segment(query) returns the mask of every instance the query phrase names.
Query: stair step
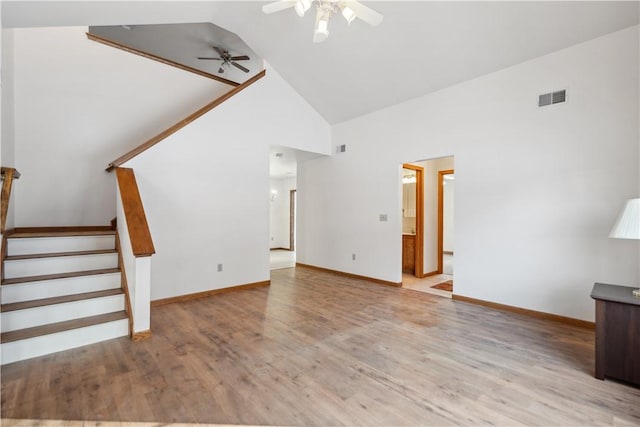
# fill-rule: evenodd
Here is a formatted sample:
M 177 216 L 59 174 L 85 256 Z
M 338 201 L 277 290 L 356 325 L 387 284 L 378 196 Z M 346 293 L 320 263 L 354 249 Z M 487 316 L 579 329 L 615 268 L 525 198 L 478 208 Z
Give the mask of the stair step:
M 19 259 L 5 260 L 4 265 L 4 274 L 7 279 L 36 275 L 54 274 L 78 271 L 97 269 L 116 268 L 118 264 L 118 255 L 114 250 L 106 253 L 92 254 L 84 254 L 72 256 Z
M 8 236 L 7 235 L 7 239 L 28 238 L 59 237 L 86 236 L 94 236 L 115 235 L 117 231 L 113 230 L 77 230 L 75 231 L 36 231 L 16 232 Z
M 43 233 L 17 233 L 12 235 L 7 238 L 7 255 L 12 256 L 45 253 L 80 251 L 115 249 L 115 234 L 109 232 L 106 234 L 97 234 L 84 235 L 76 233 L 72 236 L 65 232 L 63 236 L 43 236 Z
M 12 255 L 5 257 L 6 261 L 18 260 L 31 259 L 35 259 L 57 257 L 77 256 L 86 255 L 109 254 L 114 253 L 112 254 L 118 253 L 113 249 L 102 249 L 100 250 L 72 251 L 73 252 L 58 252 L 44 253 L 34 254 L 16 255 Z
M 92 292 L 61 297 L 56 297 L 33 301 L 26 301 L 8 304 L 2 308 L 7 310 L 0 313 L 0 332 L 7 332 L 85 317 L 125 310 L 125 294 L 119 289 L 111 289 L 104 291 Z
M 111 289 L 77 294 L 54 297 L 20 302 L 5 304 L 0 305 L 0 312 L 4 313 L 13 311 L 33 308 L 84 300 L 109 296 L 123 294 L 123 290 L 119 288 L 117 289 Z
M 62 331 L 26 338 L 28 335 L 38 333 L 38 331 L 28 331 L 24 329 L 19 331 L 3 333 L 0 337 L 2 352 L 2 364 L 5 365 L 16 362 L 37 357 L 117 338 L 129 336 L 129 322 L 123 310 L 120 310 L 98 316 L 88 315 L 82 319 L 89 319 L 105 316 L 105 320 L 114 317 L 118 317 L 118 319 L 95 324 L 89 320 L 87 320 L 88 326 L 65 330 L 61 327 Z M 78 326 L 79 324 L 80 319 L 75 319 L 74 321 L 58 322 Z M 57 327 L 52 324 L 45 326 L 53 328 Z M 14 341 L 8 340 L 17 339 Z
M 115 271 L 110 273 L 61 278 L 53 280 L 49 280 L 18 283 L 2 286 L 2 303 L 4 304 L 69 295 L 111 289 L 121 288 L 121 271 Z
M 40 281 L 51 280 L 74 277 L 114 273 L 120 272 L 119 268 L 107 268 L 105 269 L 99 269 L 71 272 L 51 274 L 33 276 L 5 279 L 1 282 L 2 286 L 31 282 Z
M 124 319 L 129 319 L 125 311 L 115 312 L 65 321 L 34 327 L 8 332 L 0 333 L 0 343 L 6 343 L 60 332 L 99 324 Z

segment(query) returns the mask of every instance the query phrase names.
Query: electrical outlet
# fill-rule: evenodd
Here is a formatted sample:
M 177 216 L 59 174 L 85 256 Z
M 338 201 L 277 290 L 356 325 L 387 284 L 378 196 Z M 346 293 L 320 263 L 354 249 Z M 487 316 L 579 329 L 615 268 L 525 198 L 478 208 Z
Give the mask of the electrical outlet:
M 356 255 L 354 252 L 352 255 L 352 260 L 355 261 L 356 259 Z
M 217 270 L 218 272 L 222 272 L 223 270 L 223 264 L 217 264 Z
M 380 214 L 379 217 L 379 221 L 382 222 L 387 222 L 388 220 L 388 215 L 386 214 Z

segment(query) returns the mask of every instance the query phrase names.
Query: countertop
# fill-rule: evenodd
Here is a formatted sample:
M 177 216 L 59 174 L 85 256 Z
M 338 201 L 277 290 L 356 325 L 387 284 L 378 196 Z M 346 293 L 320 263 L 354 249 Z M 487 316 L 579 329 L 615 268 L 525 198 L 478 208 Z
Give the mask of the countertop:
M 591 294 L 591 298 L 635 305 L 640 305 L 640 298 L 636 297 L 632 294 L 632 290 L 638 288 L 632 287 L 622 286 L 598 283 L 595 283 Z

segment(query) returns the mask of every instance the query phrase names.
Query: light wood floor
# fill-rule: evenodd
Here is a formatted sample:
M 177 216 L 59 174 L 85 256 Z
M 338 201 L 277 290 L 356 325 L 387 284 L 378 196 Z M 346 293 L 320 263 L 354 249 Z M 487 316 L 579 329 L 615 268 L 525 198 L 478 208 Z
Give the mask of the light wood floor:
M 594 331 L 543 320 L 532 319 L 418 292 L 369 283 L 302 268 L 273 271 L 271 288 L 259 288 L 157 307 L 152 310 L 152 339 L 136 343 L 124 338 L 2 367 L 2 418 L 177 422 L 282 425 L 536 425 L 640 425 L 640 389 L 614 382 L 593 379 Z

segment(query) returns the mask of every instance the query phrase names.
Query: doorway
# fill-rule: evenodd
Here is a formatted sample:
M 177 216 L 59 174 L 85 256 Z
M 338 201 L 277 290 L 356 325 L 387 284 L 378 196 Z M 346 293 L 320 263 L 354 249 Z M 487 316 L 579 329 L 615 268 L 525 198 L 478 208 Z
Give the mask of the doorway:
M 415 161 L 409 165 L 422 167 L 423 171 L 423 198 L 422 202 L 423 210 L 420 216 L 422 221 L 422 273 L 419 277 L 413 274 L 408 274 L 404 270 L 402 275 L 403 287 L 414 290 L 451 298 L 453 293 L 453 222 L 447 218 L 453 218 L 452 214 L 448 216 L 453 206 L 453 197 L 448 197 L 454 188 L 454 156 L 449 156 Z
M 424 168 L 420 166 L 411 164 L 403 164 L 402 191 L 403 197 L 402 218 L 403 222 L 402 239 L 402 273 L 412 274 L 414 277 L 422 278 L 424 270 L 424 255 L 423 257 L 424 242 Z

